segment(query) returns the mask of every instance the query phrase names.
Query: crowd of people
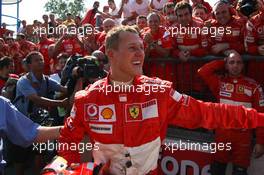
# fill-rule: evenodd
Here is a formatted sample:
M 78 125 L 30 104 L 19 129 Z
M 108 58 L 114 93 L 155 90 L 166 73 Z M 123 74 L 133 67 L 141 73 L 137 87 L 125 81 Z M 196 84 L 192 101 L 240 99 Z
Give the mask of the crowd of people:
M 106 43 L 106 39 L 112 29 L 119 26 L 132 26 L 139 34 L 140 38 L 143 42 L 143 46 L 145 57 L 144 74 L 152 77 L 156 77 L 173 82 L 173 86 L 177 91 L 191 95 L 195 92 L 202 93 L 206 92 L 209 88 L 217 102 L 229 104 L 237 106 L 242 105 L 249 108 L 254 108 L 260 112 L 264 112 L 264 96 L 262 88 L 264 84 L 264 79 L 259 70 L 263 70 L 264 64 L 262 60 L 256 60 L 256 57 L 264 56 L 264 0 L 240 0 L 236 1 L 220 0 L 213 5 L 203 0 L 151 0 L 123 0 L 119 5 L 113 0 L 109 0 L 100 12 L 100 1 L 95 1 L 92 8 L 87 11 L 84 17 L 74 16 L 70 13 L 66 13 L 66 19 L 56 18 L 56 14 L 42 15 L 43 21 L 34 20 L 33 24 L 29 24 L 23 19 L 15 39 L 12 31 L 7 29 L 3 22 L 0 32 L 0 88 L 2 96 L 9 98 L 19 111 L 32 119 L 36 116 L 40 109 L 45 109 L 56 118 L 55 125 L 62 125 L 71 112 L 75 92 L 84 88 L 98 79 L 105 77 L 110 71 L 108 58 L 112 55 L 107 49 L 117 47 L 113 41 Z M 216 130 L 216 142 L 230 142 L 234 144 L 231 160 L 229 152 L 220 152 L 216 154 L 211 171 L 212 175 L 223 175 L 228 162 L 232 161 L 234 165 L 234 173 L 241 173 L 245 175 L 250 163 L 252 130 L 225 130 Z M 25 149 L 8 142 L 7 147 L 8 151 L 7 160 L 15 163 L 17 175 L 23 174 L 25 165 L 31 154 L 32 148 Z M 255 157 L 261 157 L 264 152 L 264 131 L 261 127 L 256 130 L 257 141 L 254 149 Z M 90 69 L 94 68 L 89 64 L 95 64 L 100 72 L 97 77 L 92 76 L 96 71 L 92 73 L 80 64 L 87 64 Z M 36 168 L 40 168 L 43 154 L 34 152 Z M 209 55 L 217 57 L 222 60 L 206 63 L 202 58 Z M 128 48 L 132 53 L 140 48 L 132 42 Z M 75 57 L 87 59 L 92 62 L 85 63 L 81 60 L 73 64 Z M 143 63 L 135 58 L 132 63 L 136 68 Z M 246 54 L 251 56 L 245 64 L 242 57 Z M 89 72 L 91 76 L 84 84 L 85 74 Z

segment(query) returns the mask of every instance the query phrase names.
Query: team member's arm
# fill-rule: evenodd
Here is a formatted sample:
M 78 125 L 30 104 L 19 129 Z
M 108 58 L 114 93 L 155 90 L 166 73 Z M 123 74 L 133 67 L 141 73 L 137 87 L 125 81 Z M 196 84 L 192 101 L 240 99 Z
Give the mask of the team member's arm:
M 264 127 L 260 127 L 256 129 L 256 144 L 254 148 L 254 153 L 256 158 L 261 157 L 264 153 Z M 259 84 L 255 90 L 254 88 L 253 95 L 253 108 L 254 108 L 259 112 L 264 112 L 264 95 L 262 87 Z
M 212 92 L 213 92 L 215 97 L 219 96 L 218 95 L 219 83 L 220 79 L 219 75 L 215 74 L 220 70 L 223 70 L 225 64 L 223 60 L 215 60 L 217 61 L 212 61 L 202 66 L 197 72 L 200 76 L 205 82 L 209 87 L 211 91 Z
M 249 20 L 246 25 L 245 38 L 245 45 L 246 51 L 250 54 L 256 55 L 259 51 L 258 52 L 257 39 L 257 34 L 258 36 L 256 29 L 250 20 Z

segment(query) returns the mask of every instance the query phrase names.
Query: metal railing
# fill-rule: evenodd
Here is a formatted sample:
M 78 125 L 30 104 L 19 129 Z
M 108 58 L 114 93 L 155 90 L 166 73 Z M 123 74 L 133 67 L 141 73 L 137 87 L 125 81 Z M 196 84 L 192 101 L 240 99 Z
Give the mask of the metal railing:
M 216 102 L 215 98 L 210 91 L 208 87 L 198 75 L 197 70 L 204 64 L 211 61 L 216 60 L 224 59 L 225 57 L 208 55 L 204 57 L 192 57 L 186 62 L 182 62 L 177 58 L 161 58 L 145 59 L 145 66 L 144 73 L 149 76 L 155 76 L 159 77 L 163 79 L 170 78 L 172 79 L 168 79 L 174 83 L 174 88 L 178 91 L 192 96 L 198 99 L 205 101 L 211 101 Z M 189 139 L 195 141 L 213 141 L 213 132 L 203 129 L 190 130 L 181 128 L 173 127 L 169 127 L 167 136 L 172 138 Z M 264 56 L 242 55 L 245 65 L 245 75 L 250 77 L 256 80 L 264 86 Z M 258 68 L 254 68 L 254 66 L 259 66 L 262 64 L 255 64 L 257 63 L 263 63 L 262 66 L 263 69 Z M 164 75 L 166 74 L 170 74 L 170 76 Z M 252 77 L 249 75 L 255 75 Z M 176 69 L 181 69 L 180 71 Z M 188 71 L 190 72 L 183 72 Z
M 208 88 L 208 87 L 198 75 L 197 70 L 206 63 L 215 60 L 224 59 L 224 56 L 215 56 L 210 55 L 203 57 L 191 57 L 187 62 L 183 62 L 176 58 L 170 58 L 172 57 L 164 58 L 146 58 L 145 60 L 144 73 L 148 76 L 156 76 L 162 79 L 165 79 L 173 82 L 175 89 L 180 92 L 193 96 L 193 97 L 207 101 L 215 101 L 211 93 Z M 261 66 L 253 62 L 259 62 L 264 64 L 264 56 L 242 55 L 242 59 L 244 60 L 245 64 L 244 72 L 246 76 L 250 77 L 258 82 L 264 86 L 264 65 L 262 70 L 258 68 L 254 69 L 254 66 Z

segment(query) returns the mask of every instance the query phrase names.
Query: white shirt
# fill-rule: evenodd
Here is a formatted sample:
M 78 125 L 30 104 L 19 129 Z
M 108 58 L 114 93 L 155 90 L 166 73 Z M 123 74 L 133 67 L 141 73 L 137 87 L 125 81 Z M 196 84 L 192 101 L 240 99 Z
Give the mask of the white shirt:
M 165 4 L 169 1 L 167 0 L 160 0 L 160 2 L 157 0 L 153 0 L 153 5 L 156 10 L 157 10 L 163 9 L 164 4 Z
M 129 0 L 127 4 L 124 4 L 123 9 L 123 18 L 127 18 L 131 16 L 132 14 L 133 5 L 132 4 L 132 0 Z
M 142 0 L 144 1 L 140 4 L 138 4 L 137 5 L 136 0 L 133 0 L 132 12 L 136 12 L 138 15 L 142 15 L 146 16 L 148 15 L 149 3 L 150 5 L 149 0 Z
M 61 79 L 58 73 L 57 73 L 50 75 L 50 78 L 58 83 L 62 82 L 61 81 Z
M 119 10 L 116 6 L 115 10 L 110 12 L 109 14 L 113 16 L 119 15 L 118 14 Z M 116 18 L 115 20 L 114 18 L 116 25 L 119 25 L 121 22 L 121 18 Z

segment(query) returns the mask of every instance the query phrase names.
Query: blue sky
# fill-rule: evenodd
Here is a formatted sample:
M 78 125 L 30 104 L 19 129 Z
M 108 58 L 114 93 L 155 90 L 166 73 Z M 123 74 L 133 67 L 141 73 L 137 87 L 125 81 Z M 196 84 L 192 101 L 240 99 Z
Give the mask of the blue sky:
M 20 12 L 19 17 L 22 21 L 23 19 L 27 20 L 30 23 L 32 23 L 34 19 L 42 20 L 42 16 L 45 12 L 44 7 L 45 3 L 49 0 L 22 0 L 22 2 L 20 4 Z M 16 5 L 4 5 L 3 8 L 3 14 L 12 16 L 16 16 Z M 14 24 L 17 22 L 14 20 L 9 18 L 3 17 L 1 22 L 5 22 L 9 24 Z M 85 0 L 86 8 L 90 8 L 92 5 L 94 1 L 95 0 Z M 105 4 L 107 4 L 107 0 L 98 0 L 101 2 L 101 6 L 103 6 Z M 117 0 L 115 1 L 119 4 L 121 1 L 122 0 Z
M 49 0 L 22 0 L 22 2 L 20 4 L 20 11 L 19 18 L 22 20 L 26 20 L 30 23 L 32 23 L 34 19 L 36 19 L 42 21 L 42 16 L 45 12 L 44 7 L 45 3 Z M 16 16 L 16 7 L 15 5 L 9 6 L 5 6 L 7 5 L 3 6 L 3 14 L 7 15 Z M 17 22 L 14 20 L 12 20 L 9 18 L 2 17 L 2 22 L 6 22 L 8 24 L 14 24 Z M 85 7 L 89 9 L 92 5 L 94 1 L 95 0 L 84 0 L 84 1 L 86 5 Z M 107 0 L 99 0 L 101 4 L 100 6 L 102 7 L 103 5 L 107 4 Z M 217 0 L 208 0 L 206 1 L 212 4 Z M 121 0 L 115 0 L 117 4 L 120 4 Z

